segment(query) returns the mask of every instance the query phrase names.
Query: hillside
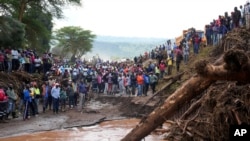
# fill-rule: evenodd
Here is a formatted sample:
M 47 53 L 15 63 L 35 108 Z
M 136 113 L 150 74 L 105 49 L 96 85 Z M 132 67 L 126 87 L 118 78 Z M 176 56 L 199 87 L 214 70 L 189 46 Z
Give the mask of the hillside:
M 118 60 L 124 58 L 133 58 L 134 56 L 138 56 L 146 51 L 149 51 L 158 46 L 165 43 L 167 39 L 159 38 L 143 38 L 127 37 L 123 37 L 103 36 L 96 36 L 98 37 L 94 40 L 93 47 L 93 48 L 91 52 L 85 55 L 86 58 L 90 58 L 97 55 L 105 60 L 113 59 L 117 59 Z
M 166 121 L 170 126 L 166 129 L 159 129 L 160 132 L 165 132 L 165 139 L 171 141 L 179 140 L 186 141 L 201 141 L 208 140 L 219 141 L 232 139 L 233 134 L 230 129 L 230 127 L 241 125 L 250 125 L 250 108 L 250 99 L 250 74 L 249 76 L 250 69 L 250 41 L 250 31 L 243 28 L 238 28 L 225 35 L 218 46 L 202 48 L 202 53 L 197 56 L 191 56 L 189 64 L 181 69 L 185 73 L 181 80 L 179 85 L 176 85 L 176 89 L 171 95 L 166 91 L 157 97 L 165 100 L 157 108 L 141 120 L 141 122 L 129 133 L 123 138 L 124 141 L 135 140 L 139 140 L 143 138 L 153 131 L 157 131 L 157 127 L 161 126 Z M 206 56 L 204 53 L 206 50 Z M 245 138 L 240 139 L 244 140 Z

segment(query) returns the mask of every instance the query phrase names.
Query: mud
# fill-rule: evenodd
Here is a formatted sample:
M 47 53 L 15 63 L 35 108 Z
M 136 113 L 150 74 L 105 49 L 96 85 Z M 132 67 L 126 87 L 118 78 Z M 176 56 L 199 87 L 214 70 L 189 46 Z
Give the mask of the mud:
M 19 115 L 19 118 L 13 119 L 8 120 L 8 123 L 0 123 L 0 138 L 4 139 L 3 138 L 15 136 L 22 134 L 33 133 L 43 131 L 49 131 L 61 129 L 71 129 L 75 127 L 87 127 L 91 126 L 96 125 L 105 121 L 115 120 L 120 119 L 126 119 L 132 117 L 138 117 L 138 119 L 142 115 L 148 114 L 153 109 L 152 104 L 143 108 L 144 110 L 140 109 L 141 105 L 151 96 L 138 97 L 120 96 L 101 96 L 97 96 L 93 99 L 87 102 L 85 107 L 82 112 L 78 112 L 77 109 L 68 109 L 64 112 L 59 112 L 59 114 L 55 114 L 51 111 L 47 111 L 43 114 L 41 109 L 42 105 L 40 105 L 40 115 L 32 117 L 28 120 L 23 121 L 21 117 L 23 115 Z
M 9 141 L 9 140 L 13 141 L 17 141 L 30 140 L 28 141 L 36 140 L 57 141 L 73 141 L 71 140 L 78 141 L 83 141 L 81 140 L 88 141 L 116 141 L 121 139 L 124 135 L 124 133 L 126 133 L 134 127 L 134 125 L 138 124 L 139 120 L 140 119 L 123 119 L 121 120 L 115 120 L 103 122 L 97 125 L 88 127 L 84 127 L 65 129 L 49 131 L 39 132 L 31 134 L 25 134 L 13 137 L 12 137 L 1 139 L 1 141 Z M 150 141 L 160 140 L 163 138 L 155 134 L 151 134 L 145 138 L 145 140 Z

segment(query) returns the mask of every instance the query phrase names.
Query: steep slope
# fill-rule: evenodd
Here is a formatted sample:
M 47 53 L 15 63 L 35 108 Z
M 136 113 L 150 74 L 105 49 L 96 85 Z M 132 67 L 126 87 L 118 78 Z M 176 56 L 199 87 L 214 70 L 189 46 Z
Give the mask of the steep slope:
M 169 130 L 166 134 L 165 139 L 170 140 L 214 140 L 218 141 L 225 140 L 229 140 L 229 129 L 230 125 L 250 124 L 249 110 L 250 102 L 250 82 L 249 84 L 250 78 L 249 74 L 250 70 L 249 54 L 250 46 L 249 42 L 250 36 L 250 32 L 242 27 L 231 32 L 223 38 L 221 44 L 215 47 L 208 58 L 205 60 L 197 60 L 198 62 L 194 64 L 197 74 L 193 75 L 184 83 L 171 95 L 164 101 L 164 104 L 157 108 L 145 118 L 128 134 L 124 137 L 123 141 L 137 140 L 141 139 L 154 130 L 165 121 L 171 119 Z

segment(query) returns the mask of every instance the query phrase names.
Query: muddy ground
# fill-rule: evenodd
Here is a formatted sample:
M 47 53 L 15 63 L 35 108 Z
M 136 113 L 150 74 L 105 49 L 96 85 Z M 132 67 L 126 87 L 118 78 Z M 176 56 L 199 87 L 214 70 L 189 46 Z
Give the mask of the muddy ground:
M 50 110 L 49 110 L 42 114 L 42 105 L 40 105 L 40 115 L 31 117 L 29 120 L 23 121 L 22 119 L 22 115 L 19 115 L 19 118 L 7 120 L 9 123 L 0 123 L 0 137 L 6 137 L 18 135 L 26 133 L 31 133 L 41 131 L 48 131 L 58 129 L 63 129 L 75 127 L 88 126 L 95 125 L 103 121 L 118 119 L 128 118 L 133 117 L 137 117 L 139 118 L 147 114 L 153 110 L 154 100 L 142 108 L 142 106 L 151 96 L 134 97 L 126 96 L 114 96 L 100 95 L 102 96 L 97 96 L 91 100 L 87 102 L 85 107 L 82 112 L 78 112 L 77 109 L 68 109 L 64 112 L 60 112 L 59 114 L 55 114 Z

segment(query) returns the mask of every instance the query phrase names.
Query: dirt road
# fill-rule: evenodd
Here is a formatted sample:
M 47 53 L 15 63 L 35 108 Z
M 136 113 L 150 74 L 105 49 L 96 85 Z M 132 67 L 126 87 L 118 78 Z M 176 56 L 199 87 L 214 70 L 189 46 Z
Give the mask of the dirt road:
M 149 108 L 145 107 L 144 110 L 137 111 L 140 109 L 140 105 L 144 103 L 150 96 L 144 97 L 112 96 L 101 96 L 89 101 L 88 101 L 85 107 L 82 112 L 79 112 L 75 109 L 69 109 L 64 112 L 60 112 L 59 114 L 55 114 L 51 111 L 47 111 L 44 113 L 42 113 L 42 109 L 40 109 L 40 115 L 31 117 L 29 120 L 23 121 L 20 114 L 19 118 L 13 119 L 8 120 L 8 123 L 0 123 L 0 138 L 3 137 L 13 136 L 25 133 L 31 133 L 41 131 L 47 131 L 51 130 L 67 128 L 85 126 L 89 126 L 97 124 L 103 121 L 108 120 L 126 118 L 130 116 L 140 115 L 142 113 L 146 114 L 146 111 L 150 111 L 154 108 Z M 43 106 L 40 104 L 40 108 Z

